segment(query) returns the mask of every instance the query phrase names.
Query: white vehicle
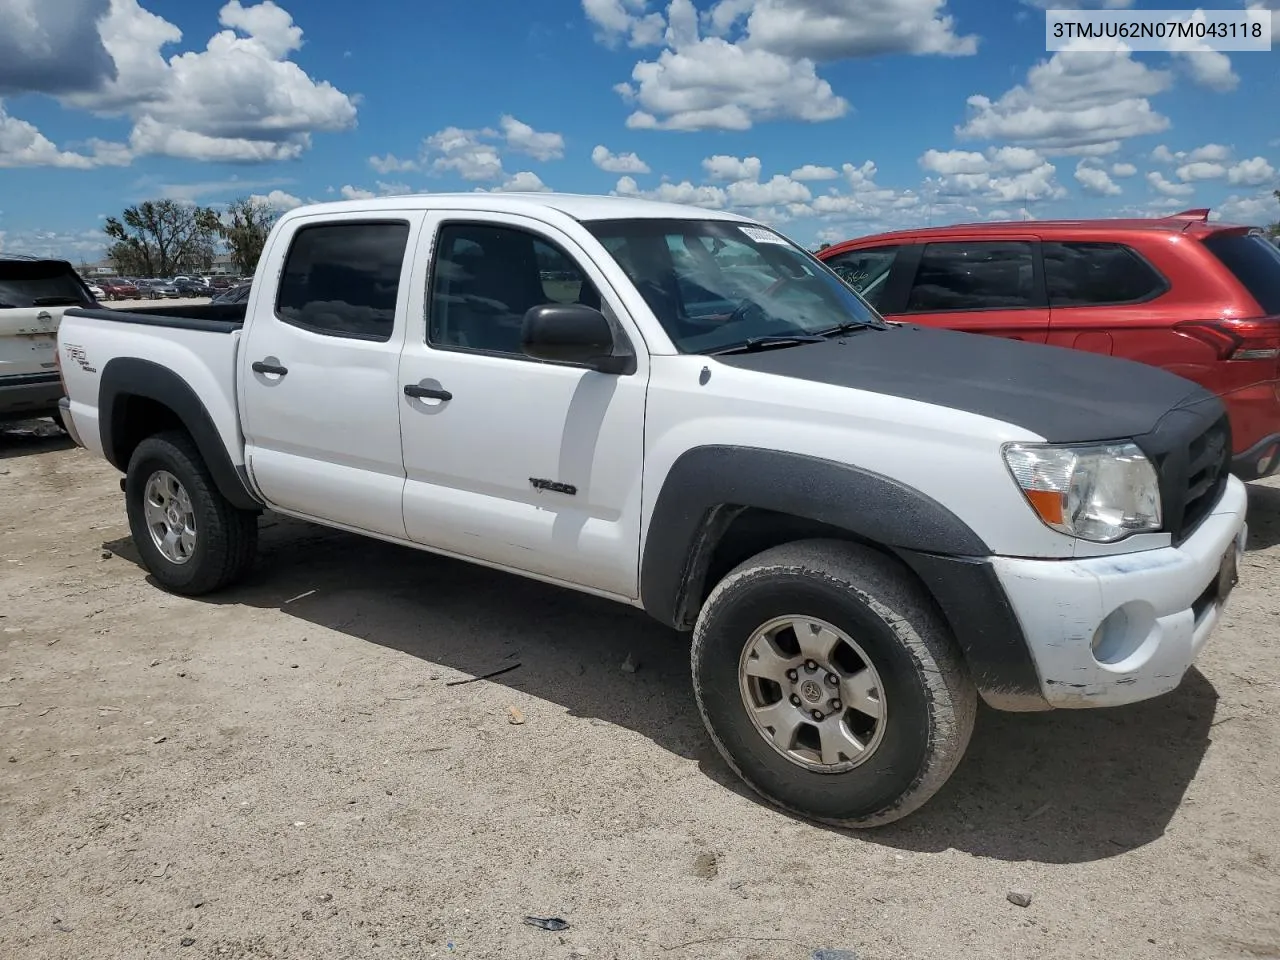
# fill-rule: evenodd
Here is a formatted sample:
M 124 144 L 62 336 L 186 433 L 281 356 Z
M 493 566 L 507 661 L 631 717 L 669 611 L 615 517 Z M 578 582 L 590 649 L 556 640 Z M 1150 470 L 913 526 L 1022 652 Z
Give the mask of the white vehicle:
M 96 301 L 69 262 L 9 254 L 0 254 L 0 421 L 31 419 L 58 415 L 58 402 L 63 393 L 56 369 L 56 329 L 67 306 L 94 306 Z
M 1002 711 L 1115 706 L 1174 690 L 1219 621 L 1245 540 L 1246 488 L 1228 474 L 1229 432 L 1222 403 L 1197 385 L 1156 368 L 1089 353 L 885 322 L 824 264 L 771 229 L 732 214 L 619 198 L 466 194 L 377 199 L 303 207 L 284 214 L 271 232 L 246 304 L 131 312 L 71 310 L 59 333 L 65 423 L 79 442 L 126 473 L 122 482 L 133 537 L 153 577 L 168 590 L 193 596 L 230 585 L 254 563 L 258 513 L 265 509 L 491 566 L 637 606 L 691 638 L 693 689 L 709 732 L 728 763 L 770 802 L 812 818 L 853 827 L 888 823 L 918 808 L 948 779 L 969 742 L 978 696 Z

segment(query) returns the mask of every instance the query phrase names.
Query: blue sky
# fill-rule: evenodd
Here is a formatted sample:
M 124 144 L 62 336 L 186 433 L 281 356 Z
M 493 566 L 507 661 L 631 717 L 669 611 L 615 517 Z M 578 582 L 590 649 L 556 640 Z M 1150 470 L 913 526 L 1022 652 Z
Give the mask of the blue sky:
M 1227 220 L 1260 224 L 1280 219 L 1280 39 L 1272 53 L 1045 51 L 1043 7 L 1192 9 L 1176 0 L 563 0 L 373 0 L 357 7 L 328 0 L 0 0 L 0 250 L 92 258 L 101 251 L 101 220 L 142 199 L 168 197 L 216 205 L 244 195 L 262 196 L 282 209 L 302 202 L 410 191 L 536 189 L 643 195 L 741 211 L 772 223 L 803 244 L 912 225 L 977 219 L 1152 215 L 1205 205 Z M 1280 0 L 1222 0 L 1217 6 L 1280 8 Z

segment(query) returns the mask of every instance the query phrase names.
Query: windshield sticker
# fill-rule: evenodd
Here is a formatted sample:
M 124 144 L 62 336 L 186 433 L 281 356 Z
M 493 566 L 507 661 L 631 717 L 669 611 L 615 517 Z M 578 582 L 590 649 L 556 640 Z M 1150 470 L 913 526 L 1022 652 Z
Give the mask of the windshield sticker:
M 789 245 L 787 241 L 779 235 L 769 230 L 760 227 L 752 226 L 740 226 L 739 229 L 747 238 L 755 242 L 762 243 L 770 243 L 782 245 Z

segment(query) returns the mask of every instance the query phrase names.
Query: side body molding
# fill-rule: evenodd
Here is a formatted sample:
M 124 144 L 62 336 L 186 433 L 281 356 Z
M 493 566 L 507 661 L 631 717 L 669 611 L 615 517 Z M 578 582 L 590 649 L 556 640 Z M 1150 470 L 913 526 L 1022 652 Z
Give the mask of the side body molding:
M 235 507 L 248 510 L 260 510 L 263 506 L 252 493 L 245 478 L 235 466 L 206 408 L 189 384 L 169 368 L 150 361 L 128 357 L 118 357 L 108 362 L 101 375 L 98 402 L 102 445 L 107 460 L 122 472 L 127 470 L 131 425 L 126 417 L 129 397 L 144 398 L 162 405 L 172 411 L 193 439 L 219 490 Z

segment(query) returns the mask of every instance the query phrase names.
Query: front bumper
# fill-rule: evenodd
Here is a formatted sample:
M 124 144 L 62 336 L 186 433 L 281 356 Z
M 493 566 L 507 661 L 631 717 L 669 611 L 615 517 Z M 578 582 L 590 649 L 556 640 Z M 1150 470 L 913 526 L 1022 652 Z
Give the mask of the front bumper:
M 1046 702 L 1055 707 L 1092 707 L 1120 705 L 1159 696 L 1176 688 L 1218 623 L 1230 585 L 1223 582 L 1245 548 L 1247 493 L 1241 480 L 1231 477 L 1218 504 L 1193 535 L 1178 546 L 1069 561 L 992 558 L 994 570 L 1020 623 Z

